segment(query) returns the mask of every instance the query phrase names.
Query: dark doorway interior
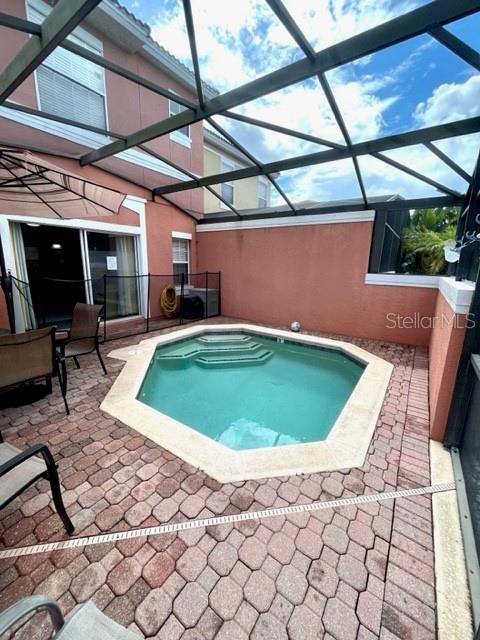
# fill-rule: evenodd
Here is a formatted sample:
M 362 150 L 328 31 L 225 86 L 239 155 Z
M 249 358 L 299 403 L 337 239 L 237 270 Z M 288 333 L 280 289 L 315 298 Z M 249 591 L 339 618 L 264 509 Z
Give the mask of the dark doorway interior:
M 85 302 L 85 288 L 79 231 L 74 229 L 68 229 L 52 226 L 31 226 L 27 224 L 22 224 L 22 232 L 24 243 L 27 268 L 33 305 L 38 325 L 43 326 L 53 324 L 61 328 L 69 326 L 73 307 L 76 302 Z

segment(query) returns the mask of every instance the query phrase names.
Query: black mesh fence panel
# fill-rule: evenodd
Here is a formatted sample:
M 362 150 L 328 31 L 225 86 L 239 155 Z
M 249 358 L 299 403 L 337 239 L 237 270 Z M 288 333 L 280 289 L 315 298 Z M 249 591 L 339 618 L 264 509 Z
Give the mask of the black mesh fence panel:
M 47 278 L 38 278 L 28 283 L 9 276 L 17 331 L 53 325 L 61 329 L 70 327 L 73 308 L 77 302 L 85 302 L 89 299 L 104 306 L 102 326 L 100 332 L 104 341 L 153 331 L 220 315 L 220 273 L 201 272 L 189 274 L 150 274 L 130 276 L 106 276 L 90 280 L 67 280 Z

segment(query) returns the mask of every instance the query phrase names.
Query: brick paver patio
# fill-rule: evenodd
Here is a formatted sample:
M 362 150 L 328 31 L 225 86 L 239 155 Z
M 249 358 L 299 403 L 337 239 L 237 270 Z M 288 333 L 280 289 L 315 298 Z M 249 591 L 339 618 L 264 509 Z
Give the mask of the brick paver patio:
M 359 640 L 425 640 L 435 638 L 435 604 L 430 497 L 421 496 L 263 519 L 132 540 L 0 561 L 0 610 L 32 592 L 49 594 L 58 599 L 65 614 L 89 598 L 110 617 L 145 637 L 172 640 L 312 639 Z M 355 339 L 354 343 L 392 362 L 395 368 L 368 456 L 362 468 L 222 485 L 99 410 L 99 405 L 123 364 L 107 357 L 108 376 L 103 375 L 95 357 L 83 358 L 81 370 L 70 367 L 69 388 L 70 417 L 65 416 L 59 390 L 30 406 L 1 411 L 0 424 L 4 439 L 22 448 L 40 441 L 49 445 L 57 459 L 66 505 L 76 527 L 75 535 L 86 535 L 203 517 L 421 486 L 429 485 L 427 357 L 423 349 Z M 31 488 L 0 513 L 1 545 L 11 546 L 63 539 L 65 534 L 44 487 Z M 37 617 L 15 636 L 27 640 L 45 637 L 47 619 Z M 143 335 L 105 344 L 102 353 L 141 340 Z

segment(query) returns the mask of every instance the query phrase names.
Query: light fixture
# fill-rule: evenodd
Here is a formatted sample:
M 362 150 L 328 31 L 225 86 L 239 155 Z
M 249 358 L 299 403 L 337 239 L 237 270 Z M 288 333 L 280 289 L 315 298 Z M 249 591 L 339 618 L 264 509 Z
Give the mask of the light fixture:
M 39 223 L 35 223 L 29 222 L 31 223 L 27 223 L 27 226 L 32 227 L 40 227 L 40 224 Z
M 51 245 L 51 249 L 58 250 L 62 249 L 62 245 L 57 243 L 55 243 Z

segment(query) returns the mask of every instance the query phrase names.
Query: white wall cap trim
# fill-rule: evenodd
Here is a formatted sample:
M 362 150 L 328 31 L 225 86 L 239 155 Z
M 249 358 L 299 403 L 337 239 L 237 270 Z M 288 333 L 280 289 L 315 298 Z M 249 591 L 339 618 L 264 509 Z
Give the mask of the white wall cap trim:
M 365 274 L 365 284 L 372 285 L 426 288 L 437 288 L 455 313 L 460 314 L 468 314 L 474 289 L 474 283 L 470 281 L 464 281 L 458 282 L 452 277 L 397 274 Z
M 470 281 L 457 281 L 453 278 L 449 277 L 439 277 L 439 288 L 440 292 L 449 305 L 456 314 L 468 314 L 475 287 L 474 283 Z
M 307 226 L 312 225 L 365 222 L 373 222 L 375 213 L 374 211 L 362 211 L 358 212 L 346 212 L 305 215 L 253 220 L 243 220 L 228 222 L 223 222 L 200 225 L 196 227 L 197 232 L 227 231 L 232 230 L 255 229 L 282 227 Z
M 172 231 L 171 236 L 173 238 L 181 239 L 192 240 L 192 235 L 191 233 L 175 231 Z
M 411 275 L 405 274 L 375 274 L 367 273 L 365 276 L 365 284 L 374 285 L 379 285 L 407 287 L 433 288 L 438 289 L 438 276 Z

